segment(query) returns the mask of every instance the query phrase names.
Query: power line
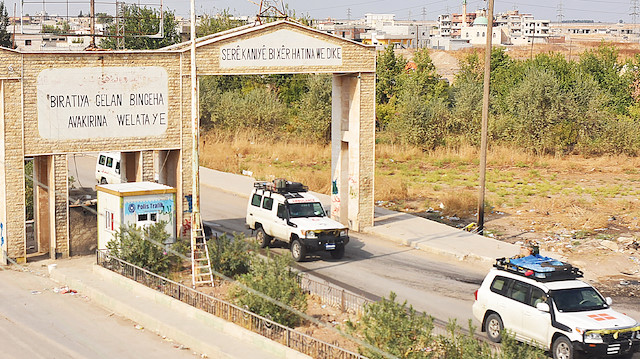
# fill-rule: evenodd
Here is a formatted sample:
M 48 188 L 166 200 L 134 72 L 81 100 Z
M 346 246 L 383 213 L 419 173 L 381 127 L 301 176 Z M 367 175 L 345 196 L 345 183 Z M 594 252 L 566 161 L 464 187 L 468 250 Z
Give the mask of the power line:
M 557 16 L 557 22 L 562 24 L 564 15 L 563 14 L 562 1 L 560 1 L 559 5 L 558 3 Z

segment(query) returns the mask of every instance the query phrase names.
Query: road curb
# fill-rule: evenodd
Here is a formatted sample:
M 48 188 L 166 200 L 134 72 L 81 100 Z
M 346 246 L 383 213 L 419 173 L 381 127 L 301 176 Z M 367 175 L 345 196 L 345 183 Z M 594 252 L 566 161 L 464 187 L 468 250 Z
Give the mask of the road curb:
M 116 295 L 106 293 L 102 290 L 70 275 L 66 274 L 59 268 L 50 269 L 50 278 L 57 282 L 68 286 L 86 295 L 97 304 L 133 321 L 147 329 L 169 338 L 199 353 L 204 353 L 210 358 L 238 358 L 238 354 L 226 349 L 225 345 L 230 346 L 228 342 L 214 343 L 215 332 L 222 332 L 226 336 L 260 349 L 274 357 L 292 359 L 306 359 L 310 357 L 248 330 L 165 295 L 125 277 L 94 264 L 91 271 L 98 279 L 115 286 L 121 291 L 125 291 L 131 297 L 152 302 L 168 311 L 179 314 L 184 320 L 195 324 L 189 327 L 183 323 L 169 323 L 166 319 L 160 319 L 122 300 L 118 299 Z M 204 330 L 211 331 L 211 335 L 206 337 Z M 198 338 L 203 336 L 207 338 Z
M 459 261 L 472 261 L 479 262 L 483 264 L 491 266 L 495 262 L 495 258 L 478 255 L 470 252 L 465 254 L 463 254 L 453 251 L 449 251 L 444 249 L 431 246 L 421 243 L 376 232 L 373 227 L 365 227 L 361 233 L 374 236 L 383 240 L 387 240 L 432 254 L 452 258 Z

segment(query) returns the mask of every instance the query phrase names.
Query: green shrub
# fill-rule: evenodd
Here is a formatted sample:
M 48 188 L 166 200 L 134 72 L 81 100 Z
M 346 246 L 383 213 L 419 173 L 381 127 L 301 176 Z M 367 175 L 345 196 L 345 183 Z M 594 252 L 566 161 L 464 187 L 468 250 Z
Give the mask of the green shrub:
M 544 352 L 537 348 L 517 342 L 509 333 L 504 332 L 502 345 L 500 351 L 496 352 L 486 343 L 474 338 L 475 329 L 470 319 L 468 332 L 461 331 L 455 320 L 451 320 L 447 327 L 447 335 L 433 335 L 432 331 L 434 327 L 432 317 L 417 312 L 405 302 L 401 303 L 396 302 L 396 294 L 391 292 L 388 299 L 383 297 L 381 301 L 366 305 L 363 313 L 357 322 L 347 322 L 347 328 L 350 333 L 367 343 L 359 348 L 359 352 L 371 358 L 387 358 L 391 355 L 403 359 L 439 358 L 454 359 L 541 359 L 546 358 Z
M 363 313 L 358 322 L 347 322 L 347 330 L 371 346 L 385 352 L 401 358 L 430 358 L 431 352 L 435 350 L 432 333 L 433 325 L 433 318 L 417 312 L 405 302 L 401 303 L 396 302 L 396 294 L 391 292 L 388 299 L 383 297 L 381 301 L 366 305 Z M 368 347 L 360 347 L 358 351 L 371 358 L 386 358 L 378 352 Z
M 501 349 L 499 359 L 546 359 L 547 357 L 544 351 L 536 347 L 529 345 L 523 343 L 516 340 L 512 335 L 508 333 L 503 333 L 502 340 Z
M 307 306 L 307 294 L 299 287 L 298 276 L 289 266 L 291 259 L 287 256 L 269 256 L 265 258 L 256 257 L 251 261 L 250 271 L 239 278 L 239 282 L 252 289 L 277 300 L 285 306 L 304 312 Z M 265 317 L 270 318 L 276 322 L 286 326 L 293 327 L 301 323 L 301 318 L 294 312 L 276 304 L 243 288 L 237 287 L 232 293 L 237 304 L 245 307 L 252 312 Z
M 234 277 L 249 272 L 250 266 L 250 262 L 252 257 L 251 246 L 244 238 L 241 234 L 235 234 L 231 236 L 224 234 L 216 239 L 212 239 L 207 242 L 212 268 L 216 271 L 228 277 Z
M 168 252 L 163 244 L 168 240 L 170 236 L 165 229 L 166 222 L 162 221 L 146 227 L 142 228 L 132 225 L 122 226 L 114 235 L 114 239 L 107 243 L 107 248 L 110 254 L 130 263 L 143 268 L 160 275 L 167 276 L 172 268 L 180 262 L 179 257 Z

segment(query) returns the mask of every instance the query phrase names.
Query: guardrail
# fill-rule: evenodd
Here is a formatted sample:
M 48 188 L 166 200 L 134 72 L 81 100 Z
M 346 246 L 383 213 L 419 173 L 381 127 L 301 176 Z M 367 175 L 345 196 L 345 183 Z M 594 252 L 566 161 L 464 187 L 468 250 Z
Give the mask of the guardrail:
M 339 309 L 343 312 L 361 314 L 364 308 L 365 304 L 371 303 L 372 301 L 364 297 L 348 291 L 343 288 L 333 285 L 325 281 L 324 282 L 312 279 L 305 275 L 299 275 L 299 284 L 302 289 L 310 293 L 319 297 L 322 303 Z
M 303 273 L 299 276 L 299 284 L 301 288 L 311 294 L 319 297 L 322 303 L 333 307 L 345 312 L 358 314 L 362 314 L 366 305 L 375 302 L 362 296 L 346 290 L 327 281 L 319 281 L 311 278 L 307 275 Z M 432 334 L 447 336 L 451 333 L 447 328 L 447 322 L 434 318 L 433 322 L 434 326 L 432 330 Z M 460 334 L 468 334 L 467 328 L 460 327 L 455 330 Z M 475 338 L 486 341 L 483 337 L 476 335 Z
M 366 359 L 366 357 L 304 334 L 227 302 L 168 279 L 117 258 L 100 249 L 97 253 L 97 264 L 146 286 L 187 304 L 243 327 L 254 332 L 314 358 L 325 359 Z

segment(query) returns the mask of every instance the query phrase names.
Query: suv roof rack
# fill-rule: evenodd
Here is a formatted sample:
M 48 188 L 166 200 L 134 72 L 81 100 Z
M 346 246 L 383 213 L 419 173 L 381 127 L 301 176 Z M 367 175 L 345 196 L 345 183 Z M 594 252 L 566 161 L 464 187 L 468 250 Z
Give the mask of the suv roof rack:
M 255 182 L 254 185 L 255 188 L 269 191 L 274 192 L 281 194 L 291 194 L 304 192 L 308 192 L 308 187 L 299 182 L 294 182 L 288 181 L 284 179 L 277 179 L 272 182 L 263 181 Z
M 576 267 L 572 266 L 571 264 L 537 254 L 518 258 L 500 258 L 496 259 L 495 268 L 510 272 L 542 282 L 549 281 L 569 280 L 583 277 L 583 272 Z

